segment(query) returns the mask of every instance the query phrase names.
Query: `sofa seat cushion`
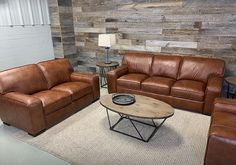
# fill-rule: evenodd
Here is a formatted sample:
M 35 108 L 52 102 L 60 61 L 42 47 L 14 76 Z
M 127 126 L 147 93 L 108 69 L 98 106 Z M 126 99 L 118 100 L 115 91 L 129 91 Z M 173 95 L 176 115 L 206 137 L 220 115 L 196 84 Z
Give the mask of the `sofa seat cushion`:
M 92 86 L 86 83 L 82 82 L 67 82 L 56 86 L 51 89 L 52 90 L 56 90 L 66 92 L 70 94 L 72 99 L 72 101 L 76 100 L 92 92 Z
M 225 112 L 219 111 L 217 111 L 213 113 L 212 116 L 212 125 L 217 126 L 230 127 L 236 129 L 236 115 L 232 113 Z
M 148 76 L 144 74 L 136 73 L 131 73 L 124 75 L 117 79 L 117 83 L 119 86 L 123 86 L 127 88 L 136 89 L 140 89 L 141 87 L 141 82 L 145 80 L 147 77 L 148 79 Z
M 190 80 L 180 80 L 175 82 L 171 89 L 171 95 L 175 97 L 178 97 L 192 100 L 199 101 L 203 101 L 204 97 L 205 88 L 205 84 L 201 82 Z
M 39 98 L 42 102 L 44 110 L 44 112 L 46 115 L 51 113 L 61 108 L 62 108 L 71 103 L 71 97 L 69 93 L 67 92 L 58 91 L 54 90 L 47 90 L 43 91 L 33 94 L 34 97 Z
M 141 85 L 142 90 L 144 91 L 160 94 L 169 95 L 171 87 L 174 84 L 175 80 L 171 78 L 170 78 L 155 76 L 151 77 L 150 77 L 144 80 Z

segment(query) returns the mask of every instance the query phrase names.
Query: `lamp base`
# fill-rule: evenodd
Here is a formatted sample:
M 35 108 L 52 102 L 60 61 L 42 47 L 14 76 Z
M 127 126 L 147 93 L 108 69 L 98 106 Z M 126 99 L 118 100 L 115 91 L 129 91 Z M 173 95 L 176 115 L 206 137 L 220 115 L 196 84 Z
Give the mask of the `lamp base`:
M 108 57 L 108 52 L 110 48 L 111 47 L 105 47 L 106 51 L 106 59 L 105 64 L 111 64 L 111 62 Z

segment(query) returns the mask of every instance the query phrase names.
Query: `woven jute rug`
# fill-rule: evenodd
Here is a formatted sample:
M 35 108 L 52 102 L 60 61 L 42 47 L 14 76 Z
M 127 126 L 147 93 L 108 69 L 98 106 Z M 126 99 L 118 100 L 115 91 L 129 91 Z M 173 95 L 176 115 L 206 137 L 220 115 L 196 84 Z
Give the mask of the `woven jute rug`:
M 25 132 L 20 130 L 15 132 L 11 135 L 27 143 L 66 160 L 72 164 L 85 165 L 113 165 L 124 164 L 135 165 L 140 164 L 171 165 L 202 165 L 203 163 L 207 139 L 207 135 L 211 117 L 200 114 L 181 110 L 175 110 L 175 115 L 167 120 L 148 143 L 140 141 L 135 139 L 109 130 L 105 108 L 100 105 L 99 100 L 70 117 L 36 137 L 31 137 Z M 125 120 L 116 128 L 125 131 L 134 135 L 136 133 L 129 121 Z M 141 126 L 143 125 L 138 125 L 138 129 L 142 132 L 144 136 L 148 135 L 152 128 Z M 119 118 L 117 114 L 111 113 L 111 120 L 115 122 Z M 156 120 L 157 123 L 161 121 Z

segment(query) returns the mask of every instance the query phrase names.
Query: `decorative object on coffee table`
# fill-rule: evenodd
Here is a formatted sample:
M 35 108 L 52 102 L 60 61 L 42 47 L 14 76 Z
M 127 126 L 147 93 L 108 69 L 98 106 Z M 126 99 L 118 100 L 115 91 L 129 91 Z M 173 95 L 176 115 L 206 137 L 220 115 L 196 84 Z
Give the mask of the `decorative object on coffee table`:
M 106 51 L 106 59 L 105 64 L 109 64 L 112 62 L 109 60 L 108 53 L 108 52 L 111 46 L 115 45 L 116 41 L 116 39 L 115 34 L 99 34 L 98 39 L 98 46 L 103 47 L 105 47 Z
M 107 116 L 110 129 L 110 130 L 129 136 L 145 142 L 147 142 L 154 136 L 157 131 L 165 121 L 168 118 L 174 115 L 174 108 L 166 103 L 163 102 L 156 99 L 144 96 L 138 95 L 134 95 L 136 100 L 135 103 L 126 106 L 120 105 L 113 103 L 113 94 L 109 94 L 102 97 L 101 96 L 100 103 L 101 105 L 106 108 Z M 114 128 L 124 119 L 126 119 L 131 122 L 132 125 L 136 131 L 139 136 L 135 136 L 121 131 Z M 155 128 L 152 132 L 149 137 L 145 138 L 142 134 L 142 132 L 137 128 L 136 123 L 138 123 Z M 119 119 L 116 123 L 112 125 L 110 120 L 109 111 L 112 111 L 118 114 L 119 114 L 120 118 Z M 151 120 L 152 124 L 138 120 L 141 119 Z M 162 122 L 161 121 L 159 125 L 156 124 L 155 119 L 163 119 Z
M 226 81 L 228 86 L 227 89 L 227 98 L 231 97 L 230 96 L 231 94 L 233 99 L 236 95 L 236 89 L 232 94 L 230 91 L 230 86 L 232 86 L 236 87 L 236 76 L 229 76 L 231 77 L 226 77 L 225 80 Z
M 96 64 L 97 67 L 99 67 L 100 83 L 100 87 L 105 87 L 107 84 L 107 78 L 106 76 L 107 72 L 108 72 L 118 67 L 116 66 L 119 66 L 119 63 L 117 62 L 111 61 L 111 63 L 109 64 L 104 63 L 106 62 L 98 61 Z
M 134 103 L 135 101 L 135 96 L 131 94 L 121 93 L 117 93 L 112 95 L 112 99 L 113 103 L 120 105 L 129 105 Z

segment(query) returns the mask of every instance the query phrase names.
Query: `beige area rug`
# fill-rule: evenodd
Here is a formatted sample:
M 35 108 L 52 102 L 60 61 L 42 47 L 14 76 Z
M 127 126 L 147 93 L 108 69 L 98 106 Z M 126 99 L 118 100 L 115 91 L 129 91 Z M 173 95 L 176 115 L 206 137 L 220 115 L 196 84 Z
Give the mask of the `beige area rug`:
M 108 123 L 105 109 L 97 101 L 84 109 L 38 136 L 34 138 L 30 136 L 24 131 L 18 131 L 11 135 L 27 143 L 37 147 L 72 163 L 72 164 L 85 165 L 112 165 L 125 164 L 134 165 L 141 164 L 170 165 L 202 165 L 204 157 L 207 138 L 208 129 L 211 117 L 181 110 L 176 110 L 174 116 L 168 119 L 151 140 L 147 143 L 135 139 L 109 130 L 108 127 Z M 128 121 L 124 121 L 118 128 L 136 134 Z M 138 125 L 139 129 L 146 134 L 150 129 Z M 110 115 L 113 122 L 118 117 L 114 113 Z

